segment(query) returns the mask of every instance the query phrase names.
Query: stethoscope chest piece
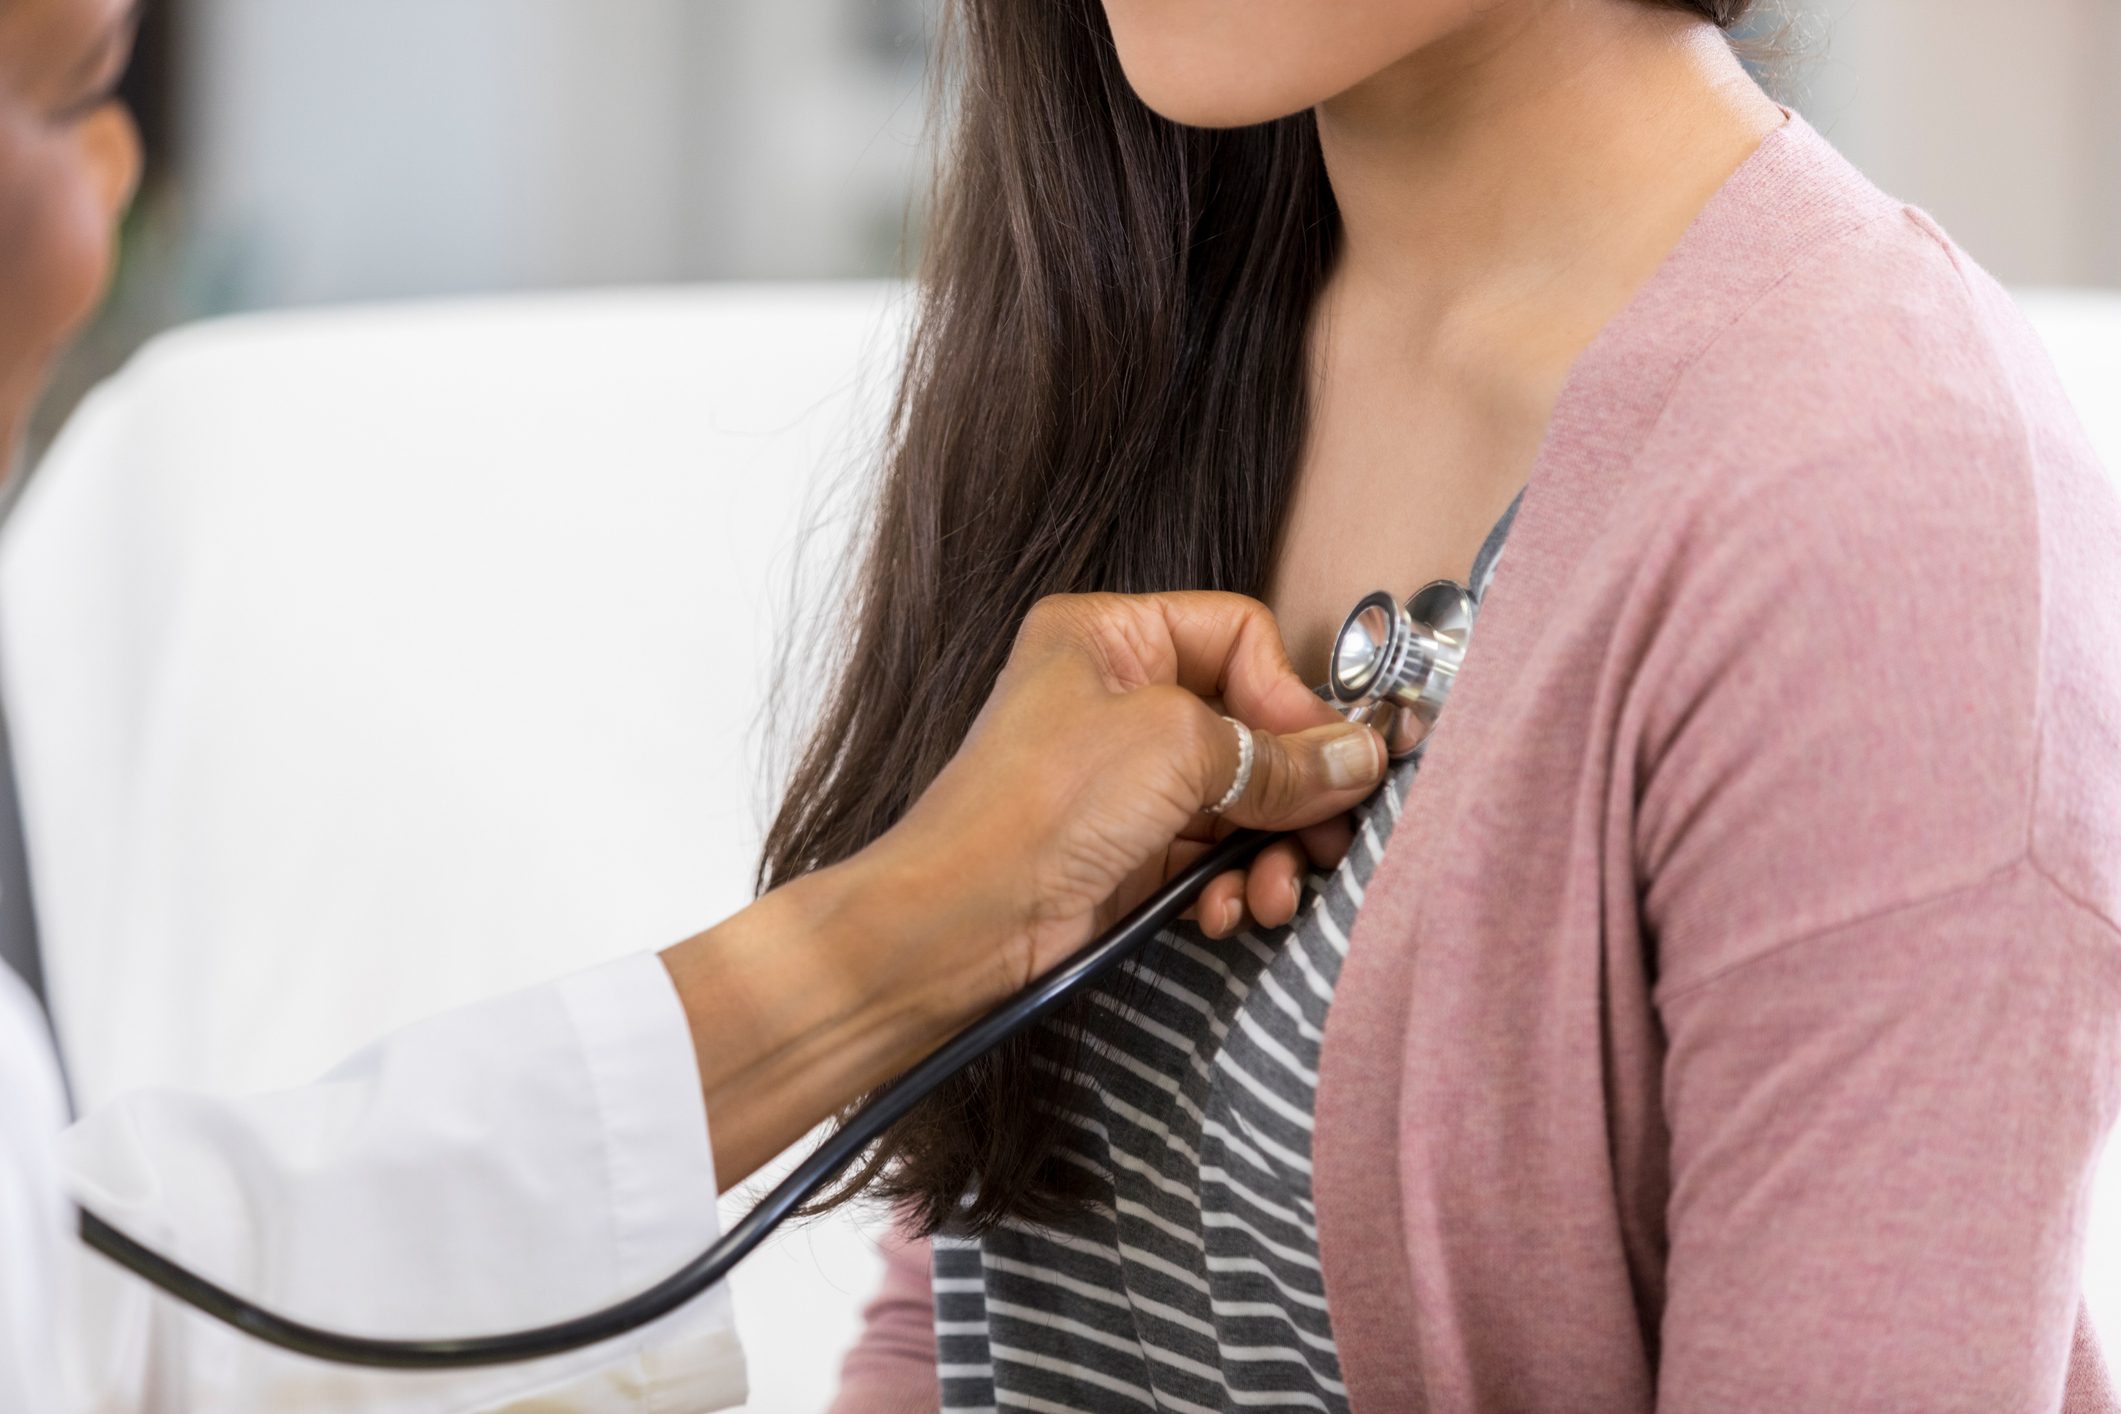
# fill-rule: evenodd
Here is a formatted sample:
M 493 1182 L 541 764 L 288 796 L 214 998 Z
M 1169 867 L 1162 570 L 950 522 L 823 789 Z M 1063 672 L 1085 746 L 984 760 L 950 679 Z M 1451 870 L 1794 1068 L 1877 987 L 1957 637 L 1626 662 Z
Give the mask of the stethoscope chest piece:
M 1337 636 L 1329 672 L 1329 688 L 1345 717 L 1372 725 L 1386 740 L 1390 757 L 1397 762 L 1420 751 L 1450 692 L 1469 639 L 1476 607 L 1469 590 L 1451 579 L 1428 582 L 1403 604 L 1383 590 L 1366 595 L 1348 616 Z

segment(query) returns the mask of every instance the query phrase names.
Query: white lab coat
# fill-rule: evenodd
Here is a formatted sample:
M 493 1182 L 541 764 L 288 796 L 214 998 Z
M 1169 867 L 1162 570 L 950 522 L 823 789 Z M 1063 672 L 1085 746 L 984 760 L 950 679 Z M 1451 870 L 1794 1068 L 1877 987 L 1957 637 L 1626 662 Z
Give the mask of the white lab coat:
M 370 1335 L 470 1335 L 570 1317 L 654 1283 L 717 1236 L 716 1187 L 692 1040 L 661 960 L 644 953 L 422 1022 L 381 1040 L 307 1087 L 235 1101 L 154 1090 L 111 1103 L 65 1130 L 58 1081 L 41 1014 L 17 977 L 0 966 L 0 1410 L 92 1414 L 144 1411 L 382 1411 L 417 1414 L 478 1410 L 708 1411 L 743 1402 L 746 1381 L 727 1293 L 719 1290 L 631 1337 L 531 1365 L 443 1374 L 405 1374 L 338 1368 L 270 1350 L 185 1309 L 78 1244 L 65 1194 L 73 1194 L 119 1227 L 227 1286 L 301 1319 Z

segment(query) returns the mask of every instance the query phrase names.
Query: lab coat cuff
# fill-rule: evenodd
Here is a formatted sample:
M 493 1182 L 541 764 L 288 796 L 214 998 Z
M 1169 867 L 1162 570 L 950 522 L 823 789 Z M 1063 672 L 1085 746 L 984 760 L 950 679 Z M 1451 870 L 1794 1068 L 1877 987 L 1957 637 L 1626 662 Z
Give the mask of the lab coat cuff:
M 718 1190 L 694 1042 L 674 984 L 659 956 L 641 952 L 570 976 L 554 984 L 578 1036 L 603 1122 L 614 1225 L 616 1266 L 628 1290 L 646 1289 L 697 1255 L 721 1235 L 716 1206 Z M 690 1379 L 679 1377 L 695 1407 L 719 1408 L 745 1399 L 745 1376 L 726 1285 L 657 1323 L 704 1322 L 707 1329 L 667 1353 L 695 1365 Z M 657 1387 L 673 1389 L 672 1371 L 661 1371 Z

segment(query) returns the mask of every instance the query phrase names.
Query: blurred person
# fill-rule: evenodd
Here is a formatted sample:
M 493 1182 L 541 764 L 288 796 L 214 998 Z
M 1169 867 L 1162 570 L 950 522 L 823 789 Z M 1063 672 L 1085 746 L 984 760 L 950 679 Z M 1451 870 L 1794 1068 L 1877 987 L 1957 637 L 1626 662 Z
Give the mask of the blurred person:
M 1726 38 L 1746 0 L 959 0 L 950 7 L 950 138 L 931 211 L 920 309 L 836 707 L 825 715 L 770 837 L 762 880 L 794 880 L 883 834 L 972 723 L 1017 615 L 1050 591 L 1207 587 L 1262 597 L 1307 681 L 1323 680 L 1339 610 L 1364 591 L 1470 576 L 1483 618 L 1429 751 L 1394 768 L 1341 862 L 1297 899 L 1269 872 L 1223 880 L 1125 972 L 908 1115 L 843 1191 L 893 1201 L 907 1233 L 844 1373 L 843 1409 L 2019 1410 L 2115 1407 L 2078 1292 L 2091 1173 L 2115 1114 L 2121 985 L 2121 512 L 2032 332 L 2000 287 L 1923 212 L 1886 196 L 1747 73 Z
M 911 1063 L 1100 930 L 1172 869 L 1173 845 L 1240 824 L 1300 828 L 1337 820 L 1382 778 L 1384 743 L 1302 687 L 1262 604 L 1229 594 L 1051 596 L 1023 619 L 982 721 L 898 826 L 663 954 L 643 954 L 403 1029 L 308 1087 L 238 1101 L 152 1090 L 118 1100 L 61 1132 L 63 1103 L 43 1018 L 22 980 L 0 967 L 0 1408 L 8 1411 L 712 1409 L 743 1399 L 743 1364 L 723 1295 L 618 1342 L 514 1368 L 413 1375 L 340 1368 L 286 1356 L 191 1314 L 71 1241 L 62 1193 L 68 1186 L 110 1222 L 237 1291 L 299 1317 L 365 1332 L 446 1337 L 569 1317 L 660 1280 L 715 1236 L 715 1196 L 836 1110 Z M 113 96 L 131 43 L 135 13 L 119 0 L 0 0 L 0 431 L 9 460 L 49 362 L 95 308 L 140 160 L 131 122 Z M 1251 770 L 1210 698 L 1249 721 Z M 1346 826 L 1301 831 L 1330 861 Z M 1296 857 L 1260 864 L 1283 889 Z M 1218 820 L 1202 808 L 1243 787 Z

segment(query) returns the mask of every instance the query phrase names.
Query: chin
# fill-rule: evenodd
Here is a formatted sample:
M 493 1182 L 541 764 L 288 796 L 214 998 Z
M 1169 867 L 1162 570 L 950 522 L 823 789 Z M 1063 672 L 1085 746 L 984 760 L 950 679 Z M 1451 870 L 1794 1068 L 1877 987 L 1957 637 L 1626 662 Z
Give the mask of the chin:
M 1190 126 L 1222 129 L 1265 122 L 1302 112 L 1357 86 L 1445 34 L 1466 18 L 1470 0 L 1103 0 L 1117 54 L 1131 87 L 1146 106 L 1168 120 Z
M 1269 122 L 1305 110 L 1333 95 L 1331 91 L 1313 96 L 1307 89 L 1289 93 L 1233 92 L 1221 85 L 1133 80 L 1130 73 L 1130 85 L 1148 108 L 1174 123 L 1197 128 L 1228 129 Z

